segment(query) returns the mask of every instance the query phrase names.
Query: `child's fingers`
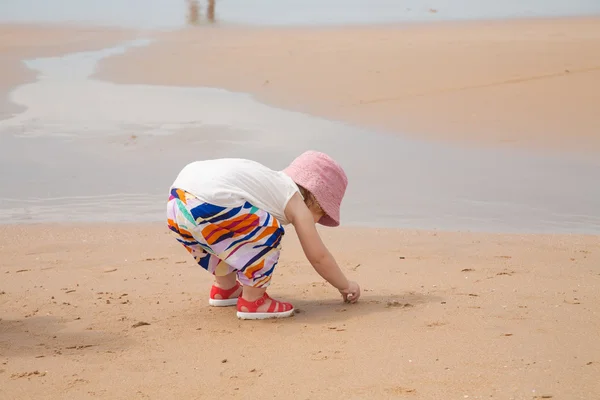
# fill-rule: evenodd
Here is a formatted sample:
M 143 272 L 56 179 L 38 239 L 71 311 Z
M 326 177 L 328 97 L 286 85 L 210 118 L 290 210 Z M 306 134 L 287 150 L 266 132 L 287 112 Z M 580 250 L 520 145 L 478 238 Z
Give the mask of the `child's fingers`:
M 351 303 L 355 303 L 357 301 L 357 297 L 355 293 L 349 293 L 346 297 L 347 300 L 346 301 Z

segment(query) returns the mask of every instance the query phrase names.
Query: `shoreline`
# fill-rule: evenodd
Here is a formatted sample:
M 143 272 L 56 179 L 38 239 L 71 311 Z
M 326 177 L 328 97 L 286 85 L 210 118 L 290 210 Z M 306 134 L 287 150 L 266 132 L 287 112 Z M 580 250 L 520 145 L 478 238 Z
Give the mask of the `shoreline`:
M 47 57 L 59 57 L 74 52 L 98 50 L 125 40 L 132 36 L 132 32 L 119 29 L 88 27 L 82 24 L 35 24 L 1 23 L 0 28 L 0 51 L 3 55 L 0 65 L 4 75 L 0 78 L 0 120 L 9 118 L 24 111 L 24 107 L 11 101 L 10 94 L 16 88 L 36 81 L 37 72 L 30 69 L 22 62 L 28 59 Z
M 500 239 L 505 238 L 513 239 L 518 237 L 529 238 L 537 238 L 545 240 L 558 240 L 562 239 L 575 240 L 597 240 L 600 247 L 600 233 L 526 230 L 487 230 L 465 229 L 435 228 L 394 227 L 377 225 L 354 224 L 344 224 L 343 220 L 341 225 L 335 229 L 318 225 L 317 228 L 322 235 L 339 232 L 371 233 L 376 234 L 384 233 L 392 235 L 433 235 L 482 236 Z M 166 222 L 159 220 L 127 221 L 109 221 L 103 222 L 96 220 L 78 220 L 76 221 L 50 221 L 12 222 L 0 223 L 0 229 L 15 230 L 25 228 L 34 230 L 56 228 L 60 230 L 71 229 L 106 229 L 110 230 L 120 228 L 128 230 L 133 228 L 140 229 L 158 229 L 164 226 L 166 232 L 168 233 Z M 294 227 L 290 225 L 284 229 L 293 233 Z
M 372 226 L 362 226 L 342 225 L 334 228 L 317 225 L 320 235 L 327 239 L 333 239 L 337 246 L 345 247 L 342 238 L 350 238 L 354 236 L 375 237 L 400 237 L 417 238 L 438 237 L 439 244 L 448 244 L 454 241 L 481 245 L 508 242 L 518 245 L 520 240 L 527 240 L 545 245 L 557 244 L 563 242 L 573 246 L 573 250 L 578 246 L 589 247 L 596 250 L 600 249 L 600 234 L 576 233 L 537 233 L 461 231 L 409 228 L 395 228 Z M 27 230 L 40 232 L 55 229 L 60 236 L 70 237 L 71 232 L 78 231 L 90 236 L 94 240 L 99 240 L 97 233 L 102 232 L 108 232 L 115 233 L 123 230 L 125 235 L 138 230 L 170 235 L 166 221 L 126 222 L 65 222 L 51 223 L 41 222 L 21 224 L 0 224 L 0 232 L 6 235 L 8 231 L 16 231 L 22 234 L 32 234 Z M 302 254 L 292 224 L 285 227 L 286 233 L 285 242 L 294 241 L 286 245 L 292 247 L 294 256 Z M 381 239 L 384 241 L 370 243 L 377 248 L 388 248 L 394 239 Z M 174 239 L 167 239 L 167 243 L 173 240 L 175 249 L 180 246 Z M 353 253 L 360 253 L 360 249 L 353 249 Z M 562 251 L 569 247 L 561 246 Z M 402 242 L 399 247 L 405 247 Z

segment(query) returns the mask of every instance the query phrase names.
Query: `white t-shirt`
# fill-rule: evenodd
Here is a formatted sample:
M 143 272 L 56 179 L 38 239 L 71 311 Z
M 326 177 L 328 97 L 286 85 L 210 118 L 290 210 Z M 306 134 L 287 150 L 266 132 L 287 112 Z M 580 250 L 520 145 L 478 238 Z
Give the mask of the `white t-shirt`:
M 208 203 L 224 207 L 236 207 L 242 205 L 247 201 L 256 207 L 272 214 L 283 225 L 289 224 L 285 216 L 284 210 L 291 198 L 299 189 L 292 179 L 282 171 L 275 171 L 257 162 L 243 159 L 217 159 L 192 162 L 184 167 L 179 174 L 171 187 L 181 189 Z

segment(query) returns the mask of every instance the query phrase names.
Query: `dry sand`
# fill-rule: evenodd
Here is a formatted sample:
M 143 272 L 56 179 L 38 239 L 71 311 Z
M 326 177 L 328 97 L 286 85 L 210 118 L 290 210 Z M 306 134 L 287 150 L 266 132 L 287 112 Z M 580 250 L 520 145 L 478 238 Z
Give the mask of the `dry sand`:
M 343 305 L 336 290 L 324 284 L 303 257 L 293 230 L 286 235 L 281 261 L 270 289 L 272 295 L 291 300 L 301 312 L 288 320 L 252 322 L 236 320 L 234 309 L 212 308 L 206 305 L 211 276 L 193 264 L 190 256 L 160 225 L 152 225 L 0 227 L 1 284 L 0 289 L 0 398 L 212 399 L 220 398 L 337 399 L 593 399 L 600 393 L 600 291 L 600 238 L 588 236 L 521 236 L 379 230 L 328 229 L 321 231 L 343 269 L 363 286 L 364 293 L 359 305 Z
M 69 52 L 100 49 L 122 41 L 132 34 L 125 31 L 114 29 L 74 27 L 45 26 L 13 24 L 0 24 L 0 120 L 22 111 L 22 107 L 9 101 L 8 94 L 15 86 L 34 81 L 36 75 L 35 71 L 27 69 L 22 60 L 30 58 L 56 56 L 63 55 Z
M 252 93 L 261 100 L 274 105 L 373 127 L 429 138 L 488 144 L 576 150 L 600 151 L 598 106 L 600 102 L 600 19 L 559 19 L 456 23 L 418 24 L 393 27 L 282 29 L 191 29 L 158 35 L 156 44 L 103 61 L 97 76 L 114 82 L 211 86 Z M 139 64 L 154 67 L 140 69 Z

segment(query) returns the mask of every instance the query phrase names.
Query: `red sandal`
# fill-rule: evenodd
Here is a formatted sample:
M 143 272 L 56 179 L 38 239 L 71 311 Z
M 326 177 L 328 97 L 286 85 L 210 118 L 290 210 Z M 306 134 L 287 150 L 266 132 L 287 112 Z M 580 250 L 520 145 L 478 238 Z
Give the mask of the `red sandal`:
M 233 294 L 239 289 L 241 285 L 237 281 L 235 286 L 231 288 L 226 290 L 219 287 L 213 285 L 210 292 L 209 303 L 212 306 L 220 307 L 233 306 L 238 303 L 238 297 L 232 297 Z M 215 298 L 218 294 L 221 298 Z
M 237 317 L 240 319 L 257 319 L 280 318 L 290 317 L 294 312 L 294 308 L 292 304 L 278 301 L 271 298 L 266 292 L 262 297 L 252 302 L 246 300 L 240 297 L 237 303 Z M 271 300 L 270 306 L 266 312 L 259 312 L 257 311 L 260 306 L 266 303 L 267 300 Z M 248 311 L 242 311 L 243 306 Z

